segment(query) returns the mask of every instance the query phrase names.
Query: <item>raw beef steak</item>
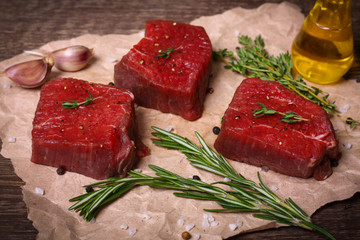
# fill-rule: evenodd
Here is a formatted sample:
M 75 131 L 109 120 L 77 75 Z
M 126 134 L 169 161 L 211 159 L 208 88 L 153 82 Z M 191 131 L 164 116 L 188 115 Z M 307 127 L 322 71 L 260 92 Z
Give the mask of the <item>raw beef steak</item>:
M 220 133 L 215 142 L 215 149 L 227 158 L 258 166 L 265 166 L 280 173 L 292 176 L 307 178 L 313 175 L 318 180 L 324 180 L 332 174 L 330 160 L 337 160 L 340 156 L 337 140 L 334 133 L 333 127 L 326 112 L 322 108 L 292 92 L 276 82 L 268 81 L 253 78 L 244 80 L 237 89 L 223 119 Z M 287 123 L 280 121 L 282 116 L 278 114 L 254 117 L 252 110 L 261 109 L 257 103 L 262 103 L 268 108 L 285 113 L 291 111 L 295 112 L 304 118 L 309 120 L 295 123 Z
M 103 179 L 113 176 L 122 176 L 136 164 L 139 157 L 147 155 L 149 150 L 141 143 L 136 134 L 136 126 L 133 103 L 133 94 L 127 90 L 117 88 L 113 86 L 91 83 L 86 81 L 69 78 L 59 78 L 49 82 L 42 87 L 39 101 L 33 122 L 32 139 L 32 156 L 31 161 L 35 163 L 64 168 L 68 171 L 76 172 L 97 179 Z M 95 100 L 90 104 L 71 109 L 62 108 L 63 102 L 77 101 L 79 103 L 90 97 L 89 92 Z
M 124 88 L 129 89 L 135 94 L 135 102 L 142 106 L 159 110 L 166 113 L 172 113 L 180 116 L 188 120 L 195 120 L 201 117 L 211 68 L 211 62 L 212 48 L 210 40 L 207 34 L 203 28 L 198 26 L 193 26 L 188 24 L 162 20 L 154 20 L 146 23 L 145 37 L 136 45 L 115 65 L 114 74 L 115 85 Z

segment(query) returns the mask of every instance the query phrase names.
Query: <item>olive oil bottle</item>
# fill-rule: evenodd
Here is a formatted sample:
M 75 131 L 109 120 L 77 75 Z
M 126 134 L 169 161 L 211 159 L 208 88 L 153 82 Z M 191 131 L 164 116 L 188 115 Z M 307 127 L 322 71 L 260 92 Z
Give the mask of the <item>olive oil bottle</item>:
M 330 84 L 339 81 L 342 77 L 350 68 L 354 58 L 352 25 L 351 14 L 351 0 L 317 0 L 313 8 L 308 15 L 300 31 L 294 40 L 291 49 L 291 54 L 294 65 L 294 70 L 307 80 L 319 84 Z

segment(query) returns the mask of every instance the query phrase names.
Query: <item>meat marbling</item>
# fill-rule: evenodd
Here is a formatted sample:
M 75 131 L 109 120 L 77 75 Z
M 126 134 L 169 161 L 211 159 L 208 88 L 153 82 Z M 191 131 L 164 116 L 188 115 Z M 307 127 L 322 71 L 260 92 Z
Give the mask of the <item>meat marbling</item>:
M 39 101 L 33 122 L 32 139 L 32 154 L 31 161 L 35 163 L 64 168 L 68 171 L 76 172 L 97 179 L 103 179 L 113 176 L 122 176 L 136 164 L 139 157 L 149 154 L 149 150 L 142 143 L 137 136 L 132 93 L 127 90 L 117 88 L 113 86 L 91 83 L 86 81 L 69 78 L 59 78 L 49 82 L 42 87 Z M 101 96 L 89 105 L 83 105 L 73 109 L 62 109 L 63 100 L 67 102 L 74 100 L 80 103 L 90 96 L 90 92 L 94 98 Z
M 331 161 L 337 161 L 340 156 L 337 139 L 327 113 L 318 105 L 299 96 L 276 82 L 253 78 L 244 80 L 237 89 L 229 106 L 224 115 L 220 133 L 214 144 L 216 150 L 228 158 L 261 167 L 265 166 L 280 173 L 296 177 L 307 178 L 313 176 L 318 180 L 324 180 L 332 174 Z M 296 123 L 287 123 L 280 121 L 281 115 L 266 115 L 255 118 L 252 111 L 261 107 L 256 102 L 262 103 L 267 107 L 283 113 L 292 111 L 309 120 Z
M 142 106 L 159 110 L 166 113 L 172 113 L 180 116 L 188 120 L 195 120 L 201 117 L 211 68 L 211 64 L 212 46 L 208 35 L 202 27 L 177 22 L 161 20 L 154 20 L 146 23 L 145 37 L 128 52 L 114 68 L 114 77 L 115 85 L 124 88 L 129 89 L 134 93 L 136 103 Z M 174 49 L 167 57 L 159 57 L 159 51 L 169 50 L 167 49 Z

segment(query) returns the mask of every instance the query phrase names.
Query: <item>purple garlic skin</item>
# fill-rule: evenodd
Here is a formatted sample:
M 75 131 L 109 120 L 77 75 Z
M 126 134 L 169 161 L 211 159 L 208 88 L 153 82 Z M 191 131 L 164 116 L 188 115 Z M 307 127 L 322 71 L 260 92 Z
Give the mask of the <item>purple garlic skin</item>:
M 56 50 L 50 53 L 49 56 L 54 57 L 55 67 L 62 71 L 71 72 L 79 71 L 80 70 L 84 68 L 92 58 L 94 56 L 94 52 L 93 50 L 81 45 L 76 45 L 72 46 Z
M 45 58 L 34 60 L 28 61 L 16 64 L 7 68 L 4 72 L 4 76 L 5 75 L 13 81 L 20 85 L 21 87 L 26 88 L 35 88 L 45 83 L 49 75 L 54 64 L 54 59 L 51 57 L 43 57 Z

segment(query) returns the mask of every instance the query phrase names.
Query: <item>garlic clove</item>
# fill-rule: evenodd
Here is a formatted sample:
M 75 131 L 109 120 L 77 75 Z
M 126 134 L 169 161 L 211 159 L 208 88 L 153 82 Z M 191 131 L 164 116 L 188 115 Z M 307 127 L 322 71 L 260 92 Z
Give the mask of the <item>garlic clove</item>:
M 39 86 L 45 83 L 50 72 L 54 64 L 54 60 L 52 57 L 48 58 L 42 58 L 44 59 L 33 60 L 16 64 L 7 68 L 4 72 L 5 75 L 13 81 L 17 83 L 21 86 L 25 88 L 34 88 Z
M 59 70 L 71 72 L 76 71 L 78 71 L 82 69 L 86 66 L 93 56 L 94 55 L 94 51 L 93 50 L 81 45 L 76 45 L 72 46 L 56 50 L 51 53 L 50 52 L 50 56 L 54 58 L 55 64 L 55 65 Z

